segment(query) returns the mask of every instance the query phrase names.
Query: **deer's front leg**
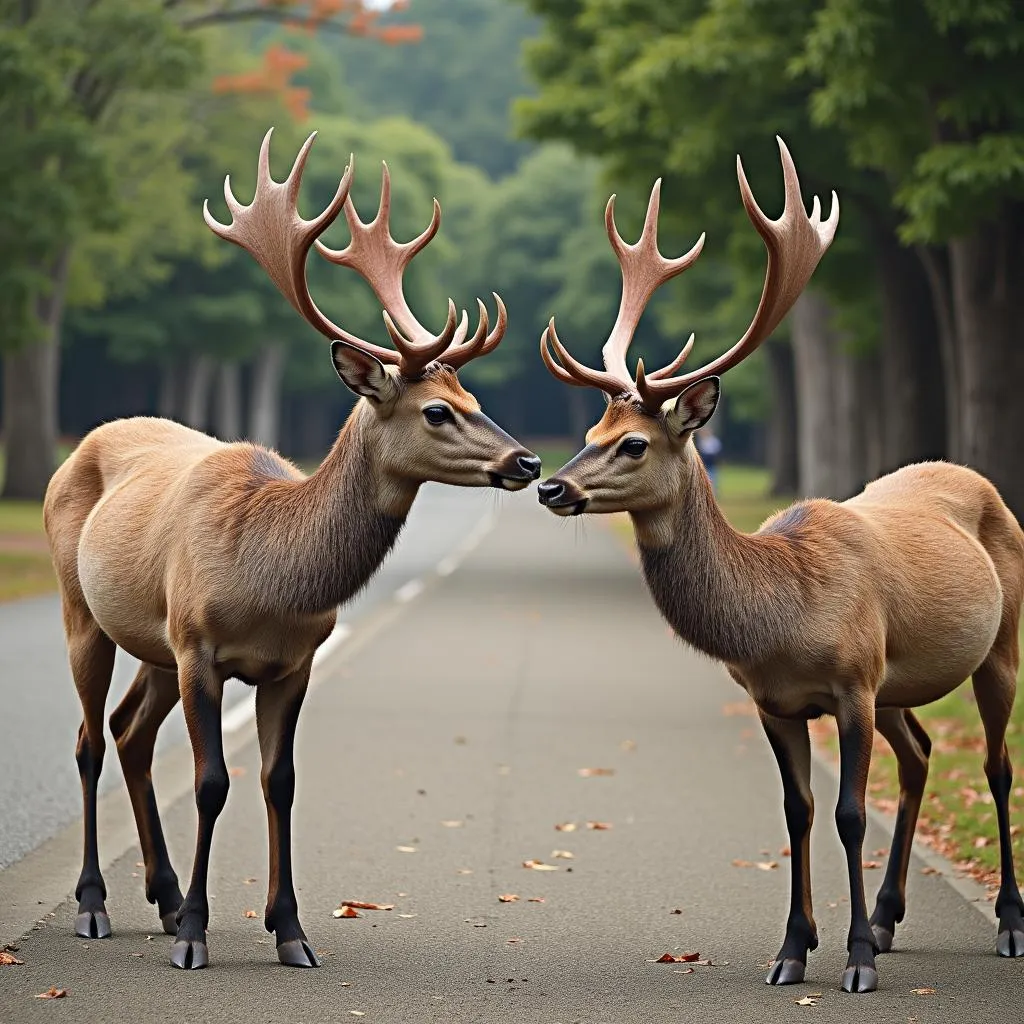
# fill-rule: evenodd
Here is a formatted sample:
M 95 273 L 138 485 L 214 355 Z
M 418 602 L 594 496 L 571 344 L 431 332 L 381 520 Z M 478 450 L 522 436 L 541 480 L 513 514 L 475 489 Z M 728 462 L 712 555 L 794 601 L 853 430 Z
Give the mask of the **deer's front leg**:
M 876 940 L 867 915 L 863 877 L 862 852 L 866 826 L 865 799 L 874 725 L 874 696 L 870 689 L 846 695 L 837 711 L 840 751 L 840 778 L 839 795 L 835 813 L 837 827 L 847 858 L 850 889 L 851 921 L 847 947 L 849 952 L 848 963 L 842 978 L 842 989 L 853 994 L 877 990 L 878 979 L 875 964 Z
M 278 957 L 283 964 L 300 967 L 319 967 L 319 962 L 307 940 L 298 918 L 291 863 L 291 813 L 295 790 L 294 740 L 298 716 L 307 689 L 311 661 L 298 672 L 280 681 L 259 685 L 256 698 L 257 724 L 262 760 L 261 780 L 268 814 L 270 860 L 268 899 L 265 917 L 265 929 L 276 934 Z
M 223 754 L 221 715 L 223 684 L 208 661 L 202 658 L 201 651 L 179 659 L 179 686 L 195 764 L 195 788 L 198 822 L 196 851 L 189 889 L 176 915 L 177 933 L 171 952 L 171 962 L 181 969 L 198 969 L 208 965 L 206 933 L 209 916 L 207 889 L 210 851 L 215 823 L 225 804 L 229 788 L 229 778 Z
M 783 785 L 785 815 L 790 841 L 792 878 L 790 908 L 784 942 L 766 978 L 768 984 L 778 985 L 802 982 L 804 978 L 808 951 L 816 949 L 818 941 L 812 910 L 810 878 L 809 843 L 811 825 L 813 820 L 813 798 L 810 786 L 810 746 L 807 722 L 782 719 L 759 712 L 762 724 L 778 763 Z

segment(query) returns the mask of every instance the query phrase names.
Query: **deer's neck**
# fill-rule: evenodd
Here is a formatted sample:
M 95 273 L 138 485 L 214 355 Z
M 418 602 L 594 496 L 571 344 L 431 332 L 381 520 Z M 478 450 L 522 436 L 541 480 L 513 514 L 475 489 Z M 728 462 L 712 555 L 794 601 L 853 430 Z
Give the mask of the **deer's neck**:
M 732 665 L 764 663 L 786 644 L 799 620 L 802 599 L 793 541 L 780 533 L 745 535 L 731 528 L 717 504 L 707 475 L 692 445 L 687 445 L 684 480 L 674 507 L 654 513 L 632 515 L 645 577 L 653 598 L 676 634 L 703 653 Z
M 272 600 L 283 612 L 303 615 L 324 612 L 346 602 L 367 584 L 396 542 L 416 494 L 416 487 L 394 488 L 377 467 L 371 418 L 361 402 L 350 416 L 325 460 L 312 476 L 300 482 L 272 482 L 262 489 L 261 498 L 274 529 L 256 542 L 265 546 L 256 552 L 269 571 Z

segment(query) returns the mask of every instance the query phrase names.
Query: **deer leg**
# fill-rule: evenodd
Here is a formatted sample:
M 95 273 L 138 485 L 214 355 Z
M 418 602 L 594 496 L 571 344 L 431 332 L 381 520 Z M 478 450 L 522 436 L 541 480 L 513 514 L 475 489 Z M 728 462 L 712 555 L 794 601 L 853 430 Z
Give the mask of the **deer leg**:
M 927 778 L 931 742 L 923 727 L 909 709 L 883 709 L 876 711 L 876 728 L 892 747 L 898 762 L 900 795 L 892 846 L 882 884 L 877 895 L 875 908 L 870 919 L 878 952 L 886 953 L 891 949 L 896 925 L 904 918 L 906 882 L 913 836 Z
M 844 991 L 855 993 L 875 991 L 878 981 L 875 963 L 875 938 L 868 919 L 864 889 L 862 859 L 863 844 L 866 828 L 866 790 L 874 725 L 874 699 L 871 691 L 849 693 L 837 710 L 840 752 L 840 776 L 839 795 L 835 813 L 837 829 L 847 857 L 850 892 L 851 922 L 847 945 L 849 957 L 841 982 Z
M 75 924 L 75 934 L 84 938 L 105 938 L 111 935 L 110 921 L 105 906 L 106 890 L 99 863 L 97 829 L 97 789 L 105 751 L 104 726 L 104 710 L 112 675 L 116 647 L 85 609 L 71 611 L 65 604 L 65 621 L 71 670 L 83 710 L 83 720 L 78 733 L 76 756 L 83 792 L 84 824 L 83 867 L 74 893 L 79 903 Z
M 310 945 L 299 921 L 292 874 L 291 851 L 291 813 L 295 790 L 294 739 L 299 712 L 306 692 L 311 663 L 307 663 L 300 671 L 285 679 L 258 686 L 256 698 L 256 715 L 262 762 L 261 780 L 268 815 L 270 861 L 268 901 L 265 916 L 265 928 L 276 935 L 278 957 L 282 964 L 300 967 L 319 967 L 319 962 Z
M 195 762 L 195 789 L 198 820 L 196 851 L 189 888 L 176 916 L 177 932 L 170 956 L 172 964 L 182 969 L 198 969 L 208 965 L 206 930 L 209 921 L 208 884 L 209 859 L 215 823 L 226 802 L 229 788 L 229 779 L 223 752 L 221 713 L 223 684 L 208 663 L 204 663 L 197 652 L 193 657 L 179 659 L 179 687 Z
M 169 858 L 153 788 L 151 772 L 154 747 L 159 728 L 179 699 L 177 673 L 142 664 L 123 699 L 109 719 L 136 820 L 146 871 L 146 899 L 157 904 L 164 931 L 173 935 L 177 931 L 176 914 L 183 900 L 177 877 Z
M 1004 957 L 1024 957 L 1024 904 L 1015 876 L 1009 818 L 1009 797 L 1012 790 L 1012 768 L 1005 742 L 1006 729 L 1015 697 L 1017 668 L 1019 656 L 1015 630 L 1012 634 L 1006 652 L 993 652 L 973 676 L 973 685 L 986 736 L 985 771 L 995 803 L 1000 839 L 1001 882 L 995 905 L 995 911 L 998 918 L 997 952 Z
M 785 816 L 790 840 L 791 864 L 791 901 L 784 942 L 767 975 L 766 982 L 773 985 L 797 983 L 804 980 L 808 950 L 816 950 L 818 943 L 817 932 L 812 912 L 809 843 L 814 806 L 810 785 L 811 759 L 808 727 L 806 721 L 781 719 L 760 712 L 761 721 L 779 766 L 783 787 Z

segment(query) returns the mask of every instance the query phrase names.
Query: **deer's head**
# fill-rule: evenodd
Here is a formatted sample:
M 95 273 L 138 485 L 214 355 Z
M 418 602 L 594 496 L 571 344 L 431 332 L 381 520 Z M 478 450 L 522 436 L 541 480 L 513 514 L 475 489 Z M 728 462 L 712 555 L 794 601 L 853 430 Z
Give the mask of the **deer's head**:
M 769 251 L 766 277 L 758 310 L 742 338 L 722 355 L 701 367 L 679 375 L 694 343 L 692 334 L 672 363 L 648 375 L 640 359 L 634 375 L 627 369 L 626 356 L 641 314 L 657 287 L 694 264 L 703 247 L 704 235 L 685 256 L 669 260 L 661 255 L 656 244 L 661 180 L 654 184 L 641 237 L 635 245 L 625 244 L 614 223 L 614 195 L 609 199 L 605 216 L 608 235 L 622 270 L 623 288 L 617 320 L 602 350 L 604 370 L 591 369 L 575 360 L 560 341 L 552 319 L 541 338 L 541 354 L 550 372 L 569 385 L 599 387 L 609 398 L 603 418 L 587 433 L 587 446 L 537 489 L 541 503 L 558 515 L 652 511 L 672 505 L 679 493 L 683 475 L 691 470 L 685 451 L 694 431 L 710 419 L 719 400 L 719 375 L 742 361 L 768 337 L 796 301 L 835 234 L 840 209 L 834 192 L 829 219 L 822 222 L 819 200 L 815 197 L 810 218 L 804 209 L 796 170 L 785 144 L 779 139 L 785 183 L 785 207 L 779 220 L 767 219 L 755 202 L 738 157 L 737 171 L 743 205 Z
M 239 204 L 225 178 L 225 199 L 233 219 L 229 226 L 218 223 L 204 204 L 205 221 L 217 235 L 240 246 L 253 256 L 300 315 L 331 342 L 332 359 L 340 379 L 365 402 L 358 414 L 368 418 L 367 429 L 378 465 L 395 481 L 416 484 L 427 481 L 520 490 L 540 475 L 540 460 L 482 413 L 476 399 L 460 385 L 456 372 L 462 365 L 495 349 L 507 330 L 505 305 L 496 294 L 497 321 L 491 330 L 486 306 L 479 300 L 479 325 L 470 337 L 466 312 L 459 318 L 450 299 L 446 327 L 435 336 L 416 319 L 403 294 L 403 274 L 410 261 L 436 236 L 442 212 L 435 198 L 431 222 L 417 238 L 401 244 L 392 238 L 389 223 L 391 188 L 388 170 L 384 164 L 381 199 L 376 217 L 367 224 L 359 218 L 349 194 L 355 168 L 352 157 L 330 205 L 312 221 L 299 217 L 297 202 L 302 173 L 316 133 L 307 138 L 285 182 L 274 182 L 269 167 L 270 130 L 261 145 L 256 191 L 251 205 Z M 383 308 L 384 323 L 395 348 L 382 347 L 352 335 L 329 320 L 314 303 L 307 286 L 305 264 L 312 245 L 331 263 L 353 269 L 371 286 Z M 344 210 L 352 238 L 344 250 L 331 250 L 317 239 Z

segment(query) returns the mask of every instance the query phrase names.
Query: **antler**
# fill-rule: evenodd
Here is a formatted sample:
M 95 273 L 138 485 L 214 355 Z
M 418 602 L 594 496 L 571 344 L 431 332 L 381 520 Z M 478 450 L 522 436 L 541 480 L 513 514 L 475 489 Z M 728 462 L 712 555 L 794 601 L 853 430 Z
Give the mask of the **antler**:
M 810 218 L 804 210 L 797 173 L 789 152 L 782 139 L 777 137 L 784 172 L 785 202 L 783 213 L 776 221 L 766 217 L 755 202 L 738 156 L 737 170 L 742 200 L 748 215 L 768 249 L 768 266 L 760 303 L 754 317 L 741 339 L 722 355 L 698 369 L 674 377 L 689 355 L 695 338 L 692 334 L 677 357 L 667 366 L 648 375 L 640 359 L 634 381 L 630 376 L 624 360 L 639 316 L 655 288 L 692 264 L 701 251 L 704 235 L 689 253 L 677 260 L 666 260 L 657 250 L 656 227 L 660 181 L 654 185 L 642 236 L 635 246 L 626 246 L 615 231 L 611 199 L 606 214 L 609 235 L 623 269 L 623 295 L 617 322 L 602 351 L 606 371 L 591 370 L 574 360 L 559 342 L 552 320 L 541 339 L 542 356 L 550 371 L 566 383 L 597 386 L 614 396 L 635 393 L 646 410 L 655 414 L 664 402 L 678 396 L 691 382 L 724 372 L 742 361 L 768 337 L 796 301 L 834 237 L 839 217 L 838 199 L 834 191 L 829 219 L 822 223 L 820 202 L 815 196 Z M 552 343 L 562 365 L 556 364 L 547 346 Z
M 435 337 L 415 320 L 403 296 L 401 276 L 410 259 L 428 243 L 437 231 L 441 210 L 435 199 L 432 223 L 415 241 L 400 246 L 392 241 L 387 228 L 387 214 L 390 203 L 390 184 L 386 173 L 380 213 L 367 232 L 357 236 L 353 227 L 353 243 L 335 261 L 352 267 L 371 285 L 384 307 L 385 325 L 398 351 L 360 339 L 335 324 L 318 309 L 309 292 L 305 269 L 308 251 L 344 208 L 351 227 L 354 221 L 361 226 L 349 196 L 354 166 L 352 156 L 329 207 L 313 220 L 304 220 L 297 212 L 297 198 L 306 161 L 316 135 L 314 131 L 304 143 L 285 182 L 274 182 L 269 167 L 270 129 L 261 143 L 256 191 L 250 205 L 239 204 L 231 189 L 230 176 L 225 177 L 224 194 L 233 221 L 227 226 L 215 220 L 204 202 L 204 218 L 208 226 L 220 237 L 240 246 L 252 255 L 299 314 L 325 337 L 342 340 L 398 368 L 404 377 L 418 377 L 429 362 L 453 346 L 458 365 L 495 347 L 507 323 L 503 307 L 499 307 L 499 321 L 493 333 L 485 337 L 486 319 L 470 343 L 464 341 L 469 322 L 464 314 L 460 325 L 450 298 L 446 327 Z M 396 253 L 383 248 L 384 257 L 358 258 L 360 242 L 382 248 L 378 222 L 383 221 L 383 229 Z M 396 320 L 415 340 L 406 339 L 396 325 Z M 345 255 L 355 248 L 357 256 Z
M 317 239 L 315 244 L 318 252 L 331 263 L 353 269 L 369 283 L 385 310 L 384 317 L 388 332 L 402 357 L 403 375 L 416 376 L 431 361 L 439 359 L 456 368 L 496 347 L 507 328 L 507 313 L 499 297 L 495 295 L 498 305 L 498 321 L 493 332 L 488 333 L 489 324 L 485 307 L 480 300 L 480 322 L 474 335 L 467 340 L 468 318 L 464 311 L 456 331 L 454 306 L 449 299 L 449 321 L 441 335 L 434 336 L 415 318 L 404 295 L 403 274 L 410 261 L 436 236 L 441 220 L 441 204 L 434 198 L 431 221 L 421 234 L 409 242 L 399 243 L 392 236 L 390 230 L 391 184 L 388 166 L 383 163 L 381 197 L 377 214 L 371 222 L 365 223 L 359 217 L 350 195 L 345 198 L 343 208 L 351 235 L 350 243 L 342 250 L 332 250 Z
M 553 317 L 541 338 L 541 351 L 545 364 L 560 379 L 570 384 L 596 386 L 614 397 L 635 391 L 634 379 L 627 368 L 625 358 L 641 316 L 654 291 L 662 284 L 689 268 L 701 254 L 705 238 L 703 233 L 688 253 L 675 259 L 665 259 L 658 250 L 657 227 L 660 208 L 661 178 L 653 186 L 641 235 L 636 244 L 627 244 L 618 231 L 614 218 L 615 194 L 610 197 L 605 209 L 605 223 L 609 239 L 619 261 L 623 282 L 619 310 L 614 326 L 602 350 L 605 371 L 590 369 L 574 359 L 558 339 Z M 553 346 L 562 365 L 556 365 L 548 347 Z

